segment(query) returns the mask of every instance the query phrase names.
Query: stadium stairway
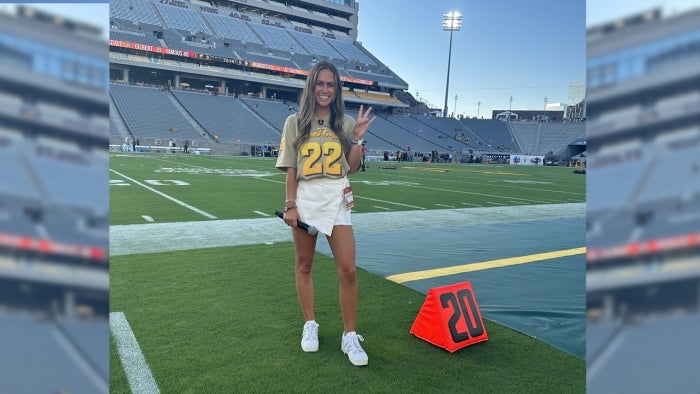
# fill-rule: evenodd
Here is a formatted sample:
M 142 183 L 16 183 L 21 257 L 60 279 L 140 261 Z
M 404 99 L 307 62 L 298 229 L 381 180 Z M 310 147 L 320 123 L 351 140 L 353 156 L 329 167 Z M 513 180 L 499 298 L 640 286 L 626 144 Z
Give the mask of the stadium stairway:
M 166 90 L 165 94 L 168 98 L 178 110 L 188 121 L 200 135 L 206 135 L 211 136 L 208 130 L 207 130 L 198 122 L 175 96 L 170 90 Z
M 454 139 L 454 135 L 449 135 L 444 131 L 432 125 L 425 121 L 419 116 L 411 116 L 411 118 L 422 124 L 426 127 L 436 131 L 438 133 L 451 141 L 454 141 L 455 143 L 463 145 L 467 147 L 467 149 L 476 148 L 469 144 L 455 138 Z
M 400 146 L 384 138 L 377 133 L 373 132 L 374 131 L 367 129 L 367 134 L 371 135 L 376 138 L 395 148 L 401 150 L 405 149 L 405 147 Z
M 110 138 L 120 136 L 123 140 L 131 135 L 133 139 L 133 137 L 128 129 L 121 116 L 115 104 L 112 96 L 110 94 L 109 99 L 109 108 L 110 114 L 117 114 L 117 116 L 110 116 L 111 125 L 117 130 L 110 130 Z
M 262 116 L 252 107 L 251 106 L 251 102 L 246 100 L 240 100 L 244 105 L 259 121 L 267 126 L 280 136 L 280 138 L 281 138 L 283 130 L 279 130 L 269 121 Z
M 621 324 L 613 323 L 600 324 L 592 323 L 587 323 L 587 340 L 586 363 L 588 367 L 595 365 L 597 361 L 605 351 L 605 349 L 609 349 L 611 345 L 625 327 Z
M 476 131 L 461 120 L 459 122 L 464 128 L 466 130 L 473 136 L 475 141 L 480 141 L 482 145 L 478 148 L 481 150 L 485 149 L 484 147 L 488 146 L 488 142 L 479 134 Z
M 410 130 L 393 121 L 390 116 L 385 116 L 380 114 L 377 116 L 380 116 L 386 120 L 386 121 L 391 123 L 400 128 L 406 132 L 411 134 L 418 138 L 427 142 L 432 145 L 434 145 L 443 149 L 445 149 L 445 151 L 450 151 L 453 149 L 434 141 L 426 138 L 421 135 Z
M 539 146 L 535 147 L 531 147 L 534 149 L 526 149 L 523 147 L 527 147 L 521 140 L 519 135 L 513 129 L 509 121 L 507 125 L 509 131 L 513 137 L 514 144 L 518 148 L 518 152 L 526 152 L 524 153 L 530 152 L 534 153 L 539 151 Z M 541 137 L 543 125 L 542 123 L 538 123 L 536 133 L 535 131 L 535 136 L 534 140 L 539 141 Z

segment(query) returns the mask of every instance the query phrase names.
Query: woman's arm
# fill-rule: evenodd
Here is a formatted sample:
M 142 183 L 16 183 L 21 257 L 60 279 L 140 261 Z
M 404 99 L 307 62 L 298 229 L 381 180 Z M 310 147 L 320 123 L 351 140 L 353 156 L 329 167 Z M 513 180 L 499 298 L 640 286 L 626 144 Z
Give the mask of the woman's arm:
M 297 220 L 299 220 L 298 212 L 296 208 L 297 189 L 298 185 L 297 174 L 297 169 L 292 167 L 286 167 L 285 194 L 285 205 L 284 222 L 293 227 L 297 227 Z

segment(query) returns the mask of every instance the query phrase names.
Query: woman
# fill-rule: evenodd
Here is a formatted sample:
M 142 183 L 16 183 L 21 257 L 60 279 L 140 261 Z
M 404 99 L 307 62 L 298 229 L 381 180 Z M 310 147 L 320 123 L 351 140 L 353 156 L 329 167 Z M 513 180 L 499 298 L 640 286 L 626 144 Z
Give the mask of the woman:
M 340 75 L 334 64 L 320 60 L 310 71 L 302 94 L 299 112 L 286 119 L 276 167 L 286 172 L 286 194 L 284 220 L 286 224 L 292 227 L 295 255 L 295 277 L 297 294 L 305 320 L 301 343 L 302 350 L 306 352 L 318 351 L 318 326 L 314 314 L 314 290 L 312 278 L 312 267 L 317 237 L 296 227 L 299 220 L 315 227 L 326 236 L 335 260 L 339 283 L 339 294 L 344 330 L 341 340 L 341 349 L 355 366 L 367 365 L 369 359 L 359 343 L 364 340 L 355 330 L 357 302 L 358 294 L 355 263 L 355 241 L 350 216 L 351 209 L 354 205 L 348 175 L 357 171 L 360 167 L 363 136 L 376 117 L 369 118 L 371 107 L 364 113 L 361 105 L 356 121 L 345 113 Z

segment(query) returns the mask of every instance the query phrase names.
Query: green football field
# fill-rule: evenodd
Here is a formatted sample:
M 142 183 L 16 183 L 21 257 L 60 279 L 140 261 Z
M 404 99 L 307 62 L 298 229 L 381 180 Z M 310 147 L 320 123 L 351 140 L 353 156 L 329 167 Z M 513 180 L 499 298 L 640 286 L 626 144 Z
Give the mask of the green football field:
M 339 349 L 342 329 L 337 300 L 337 280 L 332 258 L 318 252 L 314 269 L 317 319 L 320 323 L 320 352 L 305 355 L 298 346 L 303 321 L 294 290 L 293 253 L 290 232 L 273 214 L 284 202 L 284 174 L 275 168 L 271 158 L 201 156 L 174 154 L 111 154 L 110 159 L 110 310 L 123 316 L 134 339 L 120 357 L 115 336 L 111 337 L 111 392 L 127 392 L 157 386 L 161 392 L 194 393 L 269 392 L 585 392 L 585 360 L 488 320 L 484 321 L 490 340 L 450 353 L 417 338 L 408 332 L 426 295 L 359 268 L 358 330 L 366 339 L 363 345 L 371 360 L 367 368 L 353 367 Z M 366 171 L 350 176 L 356 202 L 353 218 L 357 233 L 384 226 L 419 226 L 411 218 L 449 218 L 448 213 L 489 208 L 527 212 L 527 207 L 585 203 L 585 177 L 568 168 L 519 166 L 371 162 Z M 391 222 L 366 224 L 363 218 L 382 214 Z M 151 373 L 143 376 L 144 364 Z

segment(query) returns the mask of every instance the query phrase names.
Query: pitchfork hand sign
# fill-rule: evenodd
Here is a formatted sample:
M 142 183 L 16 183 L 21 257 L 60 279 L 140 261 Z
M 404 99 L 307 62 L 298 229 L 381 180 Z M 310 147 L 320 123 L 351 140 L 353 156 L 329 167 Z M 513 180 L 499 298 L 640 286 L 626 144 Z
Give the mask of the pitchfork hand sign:
M 372 110 L 372 107 L 369 107 L 365 113 L 364 108 L 362 104 L 359 110 L 358 115 L 355 126 L 353 130 L 353 139 L 358 140 L 362 139 L 370 125 L 375 121 L 376 117 L 377 116 L 373 116 L 370 120 L 369 116 Z

